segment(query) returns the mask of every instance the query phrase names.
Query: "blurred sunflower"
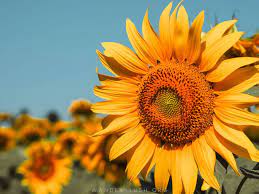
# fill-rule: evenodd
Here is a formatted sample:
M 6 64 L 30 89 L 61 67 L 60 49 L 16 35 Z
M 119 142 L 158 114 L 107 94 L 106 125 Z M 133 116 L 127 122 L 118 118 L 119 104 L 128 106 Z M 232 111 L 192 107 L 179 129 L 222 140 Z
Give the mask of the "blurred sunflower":
M 60 120 L 56 122 L 51 126 L 50 130 L 53 135 L 59 135 L 64 132 L 70 127 L 70 123 L 65 121 Z
M 259 34 L 256 34 L 251 37 L 239 40 L 233 47 L 229 52 L 231 55 L 236 56 L 246 56 L 255 57 L 259 57 Z
M 126 176 L 124 171 L 125 167 L 125 161 L 121 159 L 120 160 L 118 159 L 114 161 L 110 162 L 108 158 L 108 155 L 112 144 L 117 138 L 117 137 L 113 135 L 109 135 L 109 136 L 94 137 L 85 136 L 84 140 L 76 147 L 76 152 L 78 156 L 78 158 L 82 158 L 80 160 L 81 165 L 88 171 L 91 172 L 96 172 L 97 175 L 103 177 L 107 181 L 113 184 L 117 185 L 121 184 Z
M 0 114 L 0 122 L 7 121 L 9 121 L 12 117 L 13 116 L 9 113 L 5 113 L 3 112 L 1 113 Z
M 72 116 L 76 116 L 78 115 L 88 117 L 93 115 L 93 113 L 91 109 L 91 105 L 92 105 L 89 101 L 85 100 L 80 100 L 82 99 L 73 101 L 68 110 L 69 112 Z
M 22 183 L 24 186 L 28 186 L 31 192 L 37 194 L 57 194 L 61 193 L 62 186 L 68 184 L 71 174 L 71 160 L 67 158 L 60 157 L 59 151 L 49 142 L 38 142 L 33 144 L 28 148 L 27 153 L 28 159 L 24 163 L 19 166 L 18 171 L 23 177 Z
M 92 105 L 92 110 L 97 113 L 108 114 L 109 125 L 95 135 L 119 134 L 121 135 L 112 146 L 109 157 L 113 160 L 126 152 L 128 160 L 127 169 L 127 175 L 130 180 L 135 179 L 141 172 L 144 178 L 149 174 L 150 170 L 155 166 L 154 175 L 156 188 L 160 191 L 166 191 L 170 175 L 173 183 L 173 193 L 193 193 L 196 186 L 198 171 L 205 181 L 213 188 L 220 190 L 220 186 L 214 174 L 216 156 L 215 152 L 219 153 L 231 165 L 235 172 L 239 174 L 235 159 L 232 153 L 259 162 L 259 155 L 258 151 L 242 131 L 238 130 L 239 125 L 250 125 L 259 126 L 259 116 L 242 109 L 259 102 L 257 97 L 242 93 L 259 82 L 259 72 L 254 66 L 247 66 L 258 61 L 258 58 L 244 57 L 238 57 L 224 60 L 223 56 L 240 38 L 244 33 L 236 32 L 225 35 L 225 32 L 235 24 L 236 20 L 225 21 L 217 25 L 201 38 L 202 27 L 204 20 L 204 12 L 199 13 L 190 27 L 187 11 L 179 3 L 170 16 L 172 2 L 162 12 L 159 23 L 159 36 L 154 30 L 149 21 L 147 11 L 142 24 L 142 37 L 134 25 L 128 18 L 126 22 L 126 30 L 130 41 L 136 53 L 119 43 L 107 42 L 102 44 L 105 49 L 104 54 L 96 51 L 102 63 L 116 77 L 98 74 L 102 86 L 97 86 L 93 89 L 96 95 L 107 100 Z
M 82 133 L 81 133 L 77 131 L 65 131 L 59 136 L 56 142 L 56 144 L 64 155 L 72 157 L 73 159 L 77 159 L 76 158 L 75 150 L 78 145 L 79 145 L 82 140 L 83 137 Z
M 91 135 L 97 132 L 98 130 L 99 132 L 102 128 L 101 121 L 102 123 L 102 118 L 96 117 L 93 118 L 86 121 L 82 124 L 82 128 L 83 130 L 86 134 Z
M 38 141 L 47 136 L 47 130 L 44 128 L 42 128 L 32 123 L 31 123 L 22 127 L 17 133 L 18 142 L 21 144 L 25 144 L 26 145 L 36 141 Z
M 5 151 L 9 150 L 15 146 L 15 141 L 16 143 L 15 136 L 15 132 L 14 130 L 10 128 L 0 127 L 0 151 Z
M 28 124 L 33 120 L 31 116 L 29 114 L 25 113 L 18 115 L 15 119 L 13 124 L 13 128 L 16 129 L 22 128 L 24 126 Z
M 91 120 L 95 118 L 95 114 L 92 112 L 91 108 L 92 104 L 88 101 L 87 100 L 83 100 L 79 99 L 80 100 L 74 100 L 68 109 L 68 111 L 71 115 L 73 119 L 72 123 L 74 127 L 79 128 L 84 128 L 83 125 L 85 122 Z

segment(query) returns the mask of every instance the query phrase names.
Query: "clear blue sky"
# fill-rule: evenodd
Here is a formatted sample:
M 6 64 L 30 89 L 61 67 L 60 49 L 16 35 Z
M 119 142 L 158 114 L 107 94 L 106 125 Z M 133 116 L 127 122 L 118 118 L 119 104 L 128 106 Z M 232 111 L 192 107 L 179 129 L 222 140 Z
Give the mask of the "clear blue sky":
M 67 117 L 66 110 L 73 99 L 82 98 L 86 98 L 94 102 L 99 100 L 92 93 L 92 87 L 98 83 L 95 71 L 96 66 L 103 71 L 95 53 L 95 49 L 101 49 L 100 43 L 104 41 L 114 41 L 129 45 L 125 31 L 125 18 L 130 17 L 140 30 L 140 28 L 144 14 L 146 9 L 149 8 L 152 23 L 157 29 L 157 24 L 161 10 L 170 2 L 161 0 L 97 0 L 93 1 L 87 0 L 0 0 L 0 86 L 1 90 L 0 99 L 0 111 L 6 111 L 16 113 L 23 107 L 27 107 L 34 116 L 43 116 L 49 109 L 54 109 L 61 113 L 63 117 Z M 210 25 L 214 24 L 214 17 L 217 16 L 219 21 L 230 19 L 234 11 L 239 19 L 238 26 L 240 30 L 244 30 L 250 35 L 258 29 L 259 11 L 258 13 L 259 0 L 186 0 L 184 4 L 192 20 L 200 10 L 205 10 L 206 18 L 204 30 L 208 30 Z

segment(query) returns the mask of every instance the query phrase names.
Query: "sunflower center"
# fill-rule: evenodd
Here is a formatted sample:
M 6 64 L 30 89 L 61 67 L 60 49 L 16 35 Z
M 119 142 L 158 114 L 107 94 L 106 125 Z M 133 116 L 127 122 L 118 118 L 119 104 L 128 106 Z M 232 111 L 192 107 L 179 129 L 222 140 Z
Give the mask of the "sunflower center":
M 8 144 L 8 139 L 9 141 L 8 137 L 7 137 L 3 135 L 4 136 L 0 136 L 0 150 L 4 150 L 6 148 Z
M 45 156 L 47 157 L 42 157 L 35 159 L 33 169 L 35 173 L 40 179 L 45 180 L 46 180 L 54 174 L 54 163 L 49 156 Z
M 154 99 L 153 104 L 157 106 L 157 110 L 166 117 L 170 118 L 171 117 L 175 115 L 180 114 L 181 110 L 181 100 L 180 98 L 175 91 L 170 88 L 161 88 L 156 94 L 154 97 Z
M 139 91 L 139 114 L 141 123 L 149 135 L 164 144 L 168 144 L 172 146 L 182 146 L 193 141 L 206 131 L 212 124 L 212 120 L 214 104 L 214 95 L 209 83 L 206 80 L 204 75 L 194 66 L 186 64 L 174 63 L 167 65 L 161 64 L 151 69 L 149 73 L 143 76 Z

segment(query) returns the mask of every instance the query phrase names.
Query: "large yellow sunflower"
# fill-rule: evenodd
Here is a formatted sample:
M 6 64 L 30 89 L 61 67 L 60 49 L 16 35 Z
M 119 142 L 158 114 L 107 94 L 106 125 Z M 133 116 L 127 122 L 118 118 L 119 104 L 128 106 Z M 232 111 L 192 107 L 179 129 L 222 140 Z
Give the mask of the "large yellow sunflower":
M 18 169 L 18 172 L 24 176 L 22 182 L 23 186 L 28 186 L 31 192 L 35 194 L 57 194 L 61 193 L 62 186 L 67 184 L 70 178 L 71 174 L 71 159 L 60 157 L 59 150 L 54 147 L 50 142 L 38 142 L 33 144 L 28 148 L 27 153 L 29 159 L 24 162 Z
M 233 154 L 259 162 L 259 155 L 258 151 L 246 136 L 239 128 L 240 125 L 250 125 L 259 126 L 259 116 L 244 110 L 245 107 L 258 103 L 259 99 L 244 92 L 259 82 L 259 74 L 256 66 L 246 66 L 257 62 L 259 58 L 241 57 L 224 60 L 223 55 L 228 50 L 239 40 L 243 33 L 239 32 L 225 34 L 225 32 L 235 24 L 236 20 L 225 21 L 215 26 L 201 39 L 201 35 L 204 18 L 204 12 L 199 13 L 190 26 L 186 9 L 179 3 L 171 15 L 172 2 L 162 12 L 159 23 L 159 35 L 155 32 L 149 21 L 147 11 L 142 24 L 142 36 L 137 30 L 134 24 L 127 18 L 126 29 L 128 37 L 135 52 L 131 51 L 128 47 L 112 42 L 106 42 L 102 44 L 105 49 L 104 54 L 96 51 L 102 63 L 116 77 L 98 74 L 100 81 L 102 85 L 94 88 L 95 95 L 108 100 L 92 105 L 92 111 L 99 113 L 108 114 L 107 120 L 109 125 L 95 135 L 112 134 L 116 133 L 121 135 L 119 139 L 115 141 L 110 152 L 110 159 L 112 160 L 125 153 L 128 155 L 127 176 L 131 180 L 137 177 L 140 173 L 145 177 L 155 165 L 154 175 L 156 188 L 163 192 L 166 188 L 171 175 L 173 185 L 173 193 L 194 193 L 198 172 L 211 187 L 220 190 L 220 186 L 214 174 L 214 170 L 216 158 L 216 152 L 226 159 L 237 174 L 239 173 Z

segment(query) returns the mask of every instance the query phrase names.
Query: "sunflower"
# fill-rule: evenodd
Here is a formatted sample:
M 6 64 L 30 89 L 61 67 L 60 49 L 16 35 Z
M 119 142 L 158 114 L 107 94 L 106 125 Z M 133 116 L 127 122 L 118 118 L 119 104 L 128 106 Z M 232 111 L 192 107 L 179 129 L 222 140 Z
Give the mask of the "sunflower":
M 44 128 L 42 128 L 32 123 L 31 123 L 22 127 L 18 132 L 18 135 L 17 133 L 19 143 L 24 144 L 29 144 L 33 142 L 38 141 L 43 138 L 46 137 L 47 133 L 47 130 Z
M 9 113 L 2 112 L 1 114 L 0 112 L 0 122 L 9 121 L 10 121 L 12 117 L 13 116 Z
M 95 133 L 96 132 L 100 131 L 102 128 L 101 121 L 102 123 L 102 118 L 98 117 L 94 117 L 94 118 L 86 120 L 82 125 L 82 128 L 85 133 L 89 135 L 91 135 Z
M 113 142 L 117 139 L 117 137 L 113 135 L 108 135 L 110 136 L 93 137 L 85 136 L 83 141 L 76 147 L 76 151 L 75 151 L 80 159 L 80 162 L 83 167 L 89 172 L 93 172 L 97 174 L 98 176 L 102 177 L 107 181 L 115 185 L 117 185 L 121 184 L 126 176 L 124 171 L 125 167 L 125 161 L 121 159 L 110 162 L 108 158 L 109 151 Z
M 22 164 L 18 167 L 18 172 L 23 175 L 22 185 L 28 186 L 31 192 L 37 194 L 56 194 L 61 193 L 62 186 L 68 184 L 71 174 L 71 162 L 68 158 L 64 158 L 60 156 L 58 149 L 49 142 L 38 142 L 33 144 L 28 148 L 27 153 L 28 159 Z
M 76 158 L 75 150 L 76 148 L 82 140 L 83 136 L 80 132 L 76 131 L 65 131 L 59 136 L 56 143 L 59 147 L 62 153 L 67 156 L 71 156 L 72 158 Z
M 204 20 L 204 11 L 200 12 L 189 27 L 188 14 L 180 2 L 171 14 L 172 2 L 162 12 L 159 23 L 159 35 L 155 32 L 149 21 L 147 11 L 143 20 L 142 27 L 143 36 L 139 33 L 131 20 L 127 19 L 126 28 L 129 40 L 135 52 L 131 51 L 128 47 L 112 42 L 101 43 L 105 49 L 104 54 L 97 50 L 98 55 L 102 63 L 116 77 L 98 74 L 101 85 L 94 88 L 94 94 L 108 101 L 98 102 L 92 106 L 92 110 L 97 113 L 109 114 L 105 119 L 109 122 L 108 126 L 95 135 L 119 134 L 120 136 L 114 143 L 110 151 L 109 159 L 113 160 L 125 153 L 128 159 L 126 171 L 129 179 L 133 181 L 140 173 L 145 178 L 154 166 L 155 187 L 160 191 L 165 191 L 171 176 L 173 184 L 173 193 L 193 193 L 196 186 L 198 171 L 206 183 L 215 189 L 220 190 L 220 186 L 214 174 L 214 170 L 216 159 L 216 152 L 226 159 L 237 174 L 239 174 L 233 154 L 259 162 L 259 153 L 242 130 L 238 130 L 238 126 L 243 125 L 259 126 L 259 116 L 244 110 L 245 107 L 258 103 L 259 98 L 242 93 L 259 82 L 259 74 L 257 68 L 248 65 L 257 62 L 259 58 L 239 57 L 224 60 L 223 55 L 239 40 L 243 33 L 239 32 L 225 34 L 225 32 L 235 24 L 236 20 L 225 21 L 215 26 L 201 38 L 202 27 Z
M 243 39 L 238 41 L 229 52 L 231 54 L 235 56 L 246 56 L 255 57 L 259 57 L 259 34 L 256 34 L 251 37 Z
M 10 128 L 0 127 L 0 151 L 5 151 L 9 150 L 15 146 L 15 132 L 14 130 Z
M 81 99 L 73 101 L 68 110 L 71 115 L 74 116 L 80 115 L 83 116 L 88 117 L 93 115 L 93 112 L 91 110 L 91 103 L 89 101 L 85 100 L 82 100 Z
M 26 113 L 21 113 L 23 114 L 18 115 L 15 119 L 13 123 L 13 128 L 15 129 L 19 129 L 26 125 L 30 123 L 33 119 L 30 115 Z
M 70 123 L 65 121 L 60 120 L 60 121 L 55 122 L 51 127 L 50 129 L 51 131 L 54 135 L 58 135 L 66 131 L 66 129 L 70 127 Z

